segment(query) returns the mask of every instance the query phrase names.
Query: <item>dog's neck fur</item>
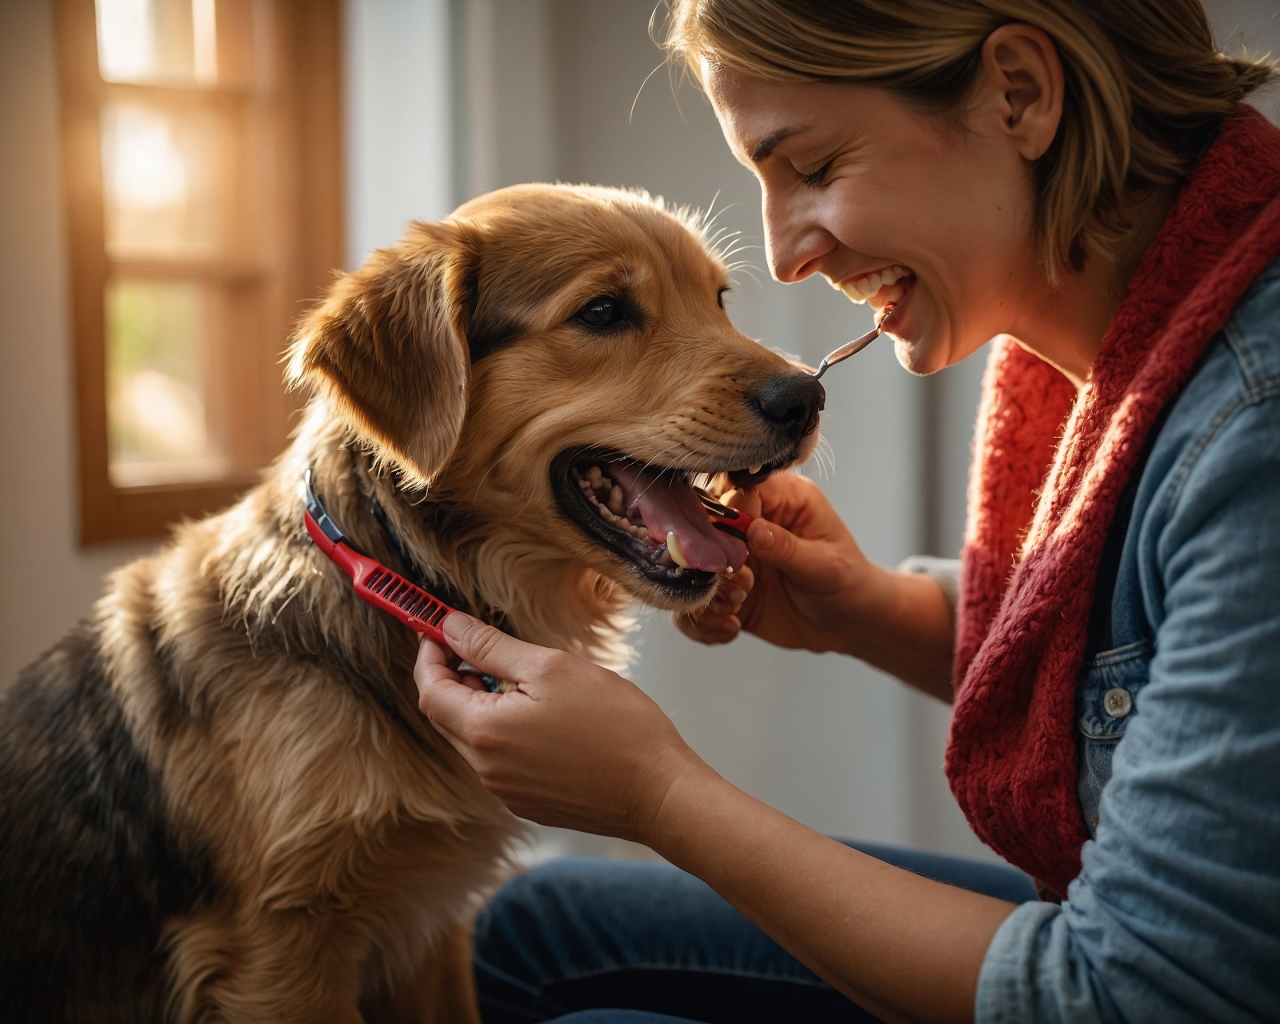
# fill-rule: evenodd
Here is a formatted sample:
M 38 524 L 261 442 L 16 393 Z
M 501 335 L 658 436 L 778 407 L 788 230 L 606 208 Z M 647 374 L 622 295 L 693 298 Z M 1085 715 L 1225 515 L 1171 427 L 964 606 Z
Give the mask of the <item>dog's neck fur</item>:
M 313 468 L 316 493 L 353 544 L 395 569 L 402 558 L 371 510 L 371 497 L 381 502 L 389 523 L 432 588 L 463 610 L 530 642 L 567 650 L 610 667 L 623 668 L 631 652 L 624 637 L 632 626 L 631 598 L 618 586 L 544 541 L 520 534 L 479 507 L 398 486 L 394 470 L 382 464 L 320 402 L 314 402 L 292 445 L 270 468 L 263 483 L 225 514 L 186 529 L 213 528 L 218 534 L 215 572 L 229 611 L 248 628 L 255 642 L 270 630 L 286 632 L 286 643 L 317 654 L 332 648 L 328 639 L 342 634 L 346 650 L 362 651 L 374 665 L 398 661 L 392 651 L 417 642 L 406 626 L 361 602 L 343 573 L 310 543 L 304 528 L 301 482 L 306 467 Z M 275 555 L 252 546 L 252 522 L 262 516 L 273 521 L 269 536 L 286 550 Z

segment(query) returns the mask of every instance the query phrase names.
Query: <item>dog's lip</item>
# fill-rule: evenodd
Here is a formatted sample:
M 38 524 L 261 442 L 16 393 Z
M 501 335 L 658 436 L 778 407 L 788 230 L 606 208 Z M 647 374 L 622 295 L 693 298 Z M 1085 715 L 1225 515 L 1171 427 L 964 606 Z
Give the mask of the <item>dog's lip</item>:
M 608 522 L 597 514 L 574 479 L 574 469 L 585 464 L 626 462 L 640 467 L 645 463 L 613 450 L 588 447 L 566 449 L 552 461 L 551 472 L 553 492 L 561 511 L 593 540 L 623 559 L 647 581 L 677 593 L 704 592 L 712 586 L 717 574 L 693 568 L 678 571 L 678 565 L 661 565 L 653 559 L 660 558 L 663 548 Z M 787 462 L 779 460 L 773 463 L 762 463 L 757 473 L 751 474 L 748 469 L 730 471 L 721 466 L 703 465 L 691 470 L 648 465 L 649 472 L 675 473 L 686 481 L 695 474 L 727 473 L 736 486 L 754 486 Z
M 764 482 L 775 472 L 781 469 L 795 459 L 786 462 L 770 463 L 763 463 L 757 472 L 751 473 L 750 468 L 728 472 L 727 476 L 736 489 L 743 490 L 748 490 Z

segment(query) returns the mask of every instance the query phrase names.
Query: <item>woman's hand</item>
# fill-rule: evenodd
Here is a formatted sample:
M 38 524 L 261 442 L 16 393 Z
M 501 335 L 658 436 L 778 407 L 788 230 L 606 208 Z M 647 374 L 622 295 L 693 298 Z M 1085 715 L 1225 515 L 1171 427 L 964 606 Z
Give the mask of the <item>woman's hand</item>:
M 485 785 L 517 815 L 540 823 L 648 842 L 669 787 L 680 774 L 711 770 L 694 754 L 659 707 L 628 679 L 569 654 L 522 642 L 457 611 L 442 624 L 451 647 L 461 658 L 484 671 L 516 684 L 515 689 L 498 695 L 476 688 L 447 667 L 445 650 L 424 637 L 415 668 L 421 710 L 474 768 Z
M 723 587 L 706 611 L 694 616 L 676 616 L 676 625 L 688 636 L 703 643 L 726 643 L 744 630 L 778 646 L 819 652 L 836 651 L 855 656 L 942 700 L 952 700 L 951 665 L 954 647 L 954 614 L 939 585 L 925 576 L 895 572 L 873 565 L 862 553 L 845 525 L 817 484 L 797 474 L 776 474 L 748 493 L 730 491 L 723 501 L 758 517 L 748 529 L 749 559 L 742 571 Z
M 705 643 L 722 643 L 733 639 L 743 629 L 778 646 L 816 651 L 847 650 L 851 615 L 856 609 L 859 593 L 873 582 L 876 569 L 863 555 L 846 526 L 817 485 L 796 473 L 776 474 L 749 492 L 732 491 L 723 497 L 726 504 L 758 517 L 748 530 L 749 562 L 738 576 L 725 584 L 705 613 L 695 616 L 677 615 L 676 624 L 687 636 Z

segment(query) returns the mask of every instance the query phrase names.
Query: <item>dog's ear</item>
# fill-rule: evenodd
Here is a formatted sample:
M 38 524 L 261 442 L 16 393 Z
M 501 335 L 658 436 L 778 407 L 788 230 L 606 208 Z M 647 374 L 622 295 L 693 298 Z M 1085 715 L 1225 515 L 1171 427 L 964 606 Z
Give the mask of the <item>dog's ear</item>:
M 296 332 L 290 349 L 289 376 L 292 386 L 304 383 L 326 398 L 362 440 L 372 444 L 415 483 L 428 486 L 448 462 L 458 442 L 467 408 L 470 365 L 467 337 L 469 301 L 477 256 L 461 225 L 413 223 L 399 246 L 374 252 L 360 269 L 337 280 L 323 303 L 305 317 Z

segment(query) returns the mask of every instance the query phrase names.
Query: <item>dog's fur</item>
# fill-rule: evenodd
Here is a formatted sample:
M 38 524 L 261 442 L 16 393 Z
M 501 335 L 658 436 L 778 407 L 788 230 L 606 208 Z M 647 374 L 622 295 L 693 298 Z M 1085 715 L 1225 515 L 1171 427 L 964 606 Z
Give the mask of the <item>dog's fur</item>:
M 300 479 L 312 466 L 318 495 L 355 544 L 396 568 L 400 558 L 369 509 L 376 496 L 419 568 L 457 604 L 522 638 L 621 666 L 631 599 L 685 611 L 708 602 L 714 587 L 672 589 L 647 580 L 563 515 L 553 498 L 549 466 L 561 451 L 602 446 L 662 465 L 711 473 L 807 456 L 817 433 L 783 437 L 750 396 L 794 367 L 732 329 L 718 301 L 727 272 L 693 220 L 641 195 L 598 189 L 522 185 L 476 200 L 438 224 L 412 224 L 404 241 L 340 280 L 298 329 L 289 372 L 315 394 L 292 444 L 251 492 L 222 514 L 181 526 L 165 549 L 116 571 L 92 618 L 27 669 L 0 697 L 0 893 L 6 920 L 0 944 L 0 1017 L 28 1021 L 426 1021 L 444 986 L 466 1002 L 468 949 L 441 945 L 497 880 L 520 826 L 417 710 L 412 672 L 418 637 L 356 597 L 348 579 L 310 543 L 303 526 Z M 587 299 L 604 294 L 625 298 L 626 323 L 602 332 L 572 319 Z

